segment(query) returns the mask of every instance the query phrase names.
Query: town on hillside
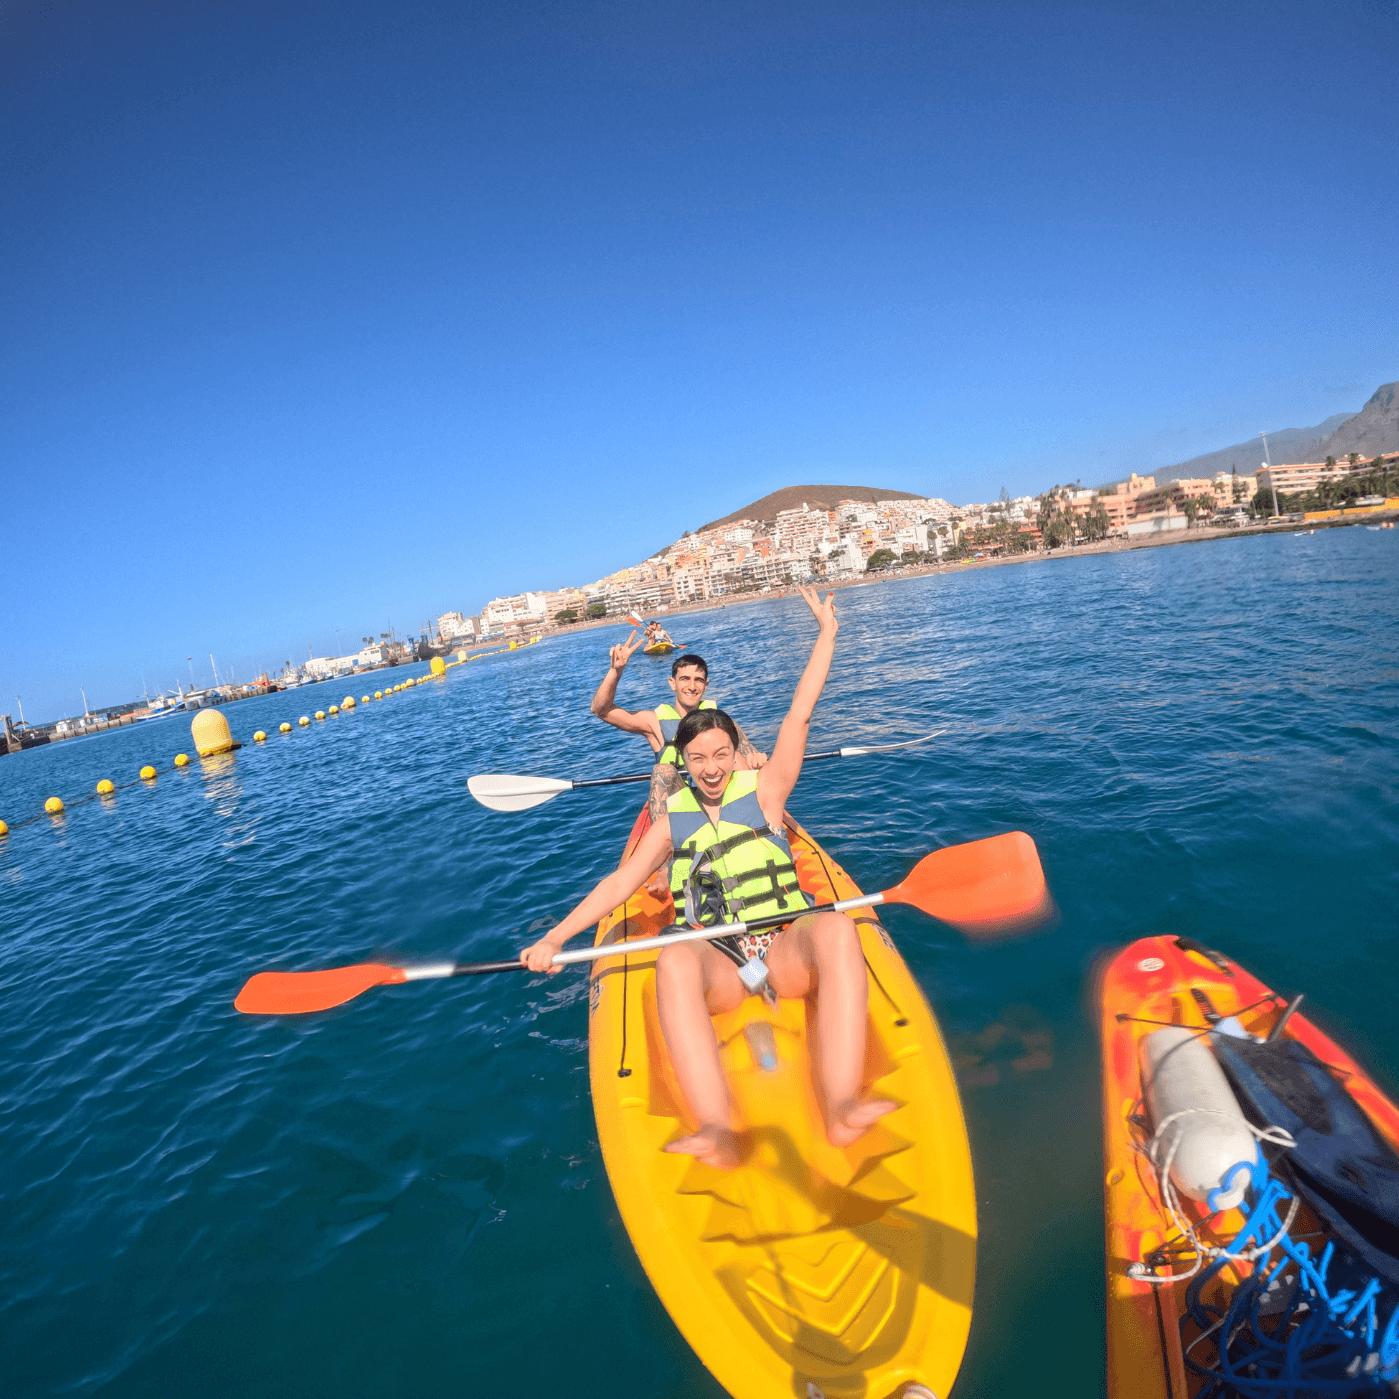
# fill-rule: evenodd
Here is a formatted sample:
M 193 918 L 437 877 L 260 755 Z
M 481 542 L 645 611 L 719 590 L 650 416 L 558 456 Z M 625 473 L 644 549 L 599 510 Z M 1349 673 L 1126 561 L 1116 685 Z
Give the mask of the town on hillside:
M 816 580 L 841 580 L 885 568 L 1045 550 L 1116 537 L 1128 540 L 1168 534 L 1203 524 L 1234 527 L 1346 503 L 1381 507 L 1394 488 L 1394 458 L 1365 462 L 1353 453 L 1348 459 L 1261 468 L 1255 475 L 1220 472 L 1213 477 L 1157 483 L 1154 477 L 1133 474 L 1125 481 L 1094 489 L 1058 485 L 1041 495 L 1011 498 L 1004 489 L 997 501 L 954 506 L 940 498 L 841 500 L 832 509 L 801 505 L 776 512 L 771 519 L 736 518 L 684 536 L 662 552 L 586 585 L 494 598 L 474 617 L 451 611 L 438 617 L 436 642 L 447 648 L 637 612 L 663 613 L 677 607 Z

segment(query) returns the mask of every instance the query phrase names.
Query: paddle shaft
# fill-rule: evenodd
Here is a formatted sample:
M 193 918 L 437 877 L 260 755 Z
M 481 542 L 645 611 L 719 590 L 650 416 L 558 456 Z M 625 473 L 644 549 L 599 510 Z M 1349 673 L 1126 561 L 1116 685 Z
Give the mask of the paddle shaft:
M 785 925 L 804 915 L 802 910 L 766 916 L 750 921 L 708 927 L 617 944 L 610 944 L 555 954 L 553 965 L 563 966 L 638 952 L 650 951 L 674 944 L 702 941 Z M 525 970 L 524 964 L 517 959 L 510 961 L 429 964 L 406 968 L 404 978 L 408 981 Z M 806 913 L 840 912 L 884 903 L 885 893 L 875 893 L 805 909 Z

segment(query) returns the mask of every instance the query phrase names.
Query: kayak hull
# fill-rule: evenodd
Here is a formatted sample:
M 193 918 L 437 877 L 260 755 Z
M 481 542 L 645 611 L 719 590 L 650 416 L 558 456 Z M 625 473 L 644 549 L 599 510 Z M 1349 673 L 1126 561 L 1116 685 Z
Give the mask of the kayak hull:
M 670 653 L 676 649 L 673 643 L 667 642 L 659 642 L 646 646 L 643 650 L 643 654 L 650 656 L 664 656 Z
M 1163 1021 L 1203 1030 L 1208 1027 L 1195 993 L 1202 993 L 1219 1016 L 1236 1016 L 1250 1034 L 1267 1034 L 1283 1012 L 1283 999 L 1243 968 L 1217 953 L 1206 955 L 1195 945 L 1183 948 L 1173 936 L 1140 939 L 1116 955 L 1100 971 L 1098 981 L 1103 1057 L 1103 1080 L 1107 1318 L 1107 1393 L 1114 1399 L 1190 1399 L 1205 1382 L 1184 1366 L 1180 1325 L 1185 1285 L 1159 1286 L 1130 1277 L 1127 1270 L 1177 1233 L 1159 1204 L 1155 1171 L 1136 1146 L 1143 1134 L 1130 1120 L 1143 1112 L 1139 1041 L 1160 1026 L 1139 1021 Z M 1386 1141 L 1399 1148 L 1399 1110 L 1340 1047 L 1299 1012 L 1287 1019 L 1283 1036 L 1298 1041 L 1344 1078 L 1345 1088 Z M 1224 1244 L 1244 1226 L 1244 1215 L 1237 1209 L 1224 1212 L 1207 1226 L 1204 1205 L 1181 1201 L 1204 1240 Z M 1204 1296 L 1217 1306 L 1248 1272 L 1247 1262 L 1227 1265 Z M 1186 1344 L 1195 1336 L 1187 1323 Z
M 851 1147 L 840 1151 L 827 1143 L 807 1052 L 810 1008 L 802 999 L 769 1006 L 758 996 L 714 1021 L 726 1075 L 745 1134 L 746 1157 L 737 1171 L 720 1172 L 662 1148 L 691 1128 L 666 1055 L 656 1012 L 653 951 L 596 962 L 590 986 L 590 1071 L 599 1140 L 620 1213 L 646 1273 L 680 1331 L 720 1384 L 738 1399 L 780 1396 L 875 1399 L 928 1392 L 945 1399 L 960 1365 L 971 1321 L 975 1268 L 975 1204 L 969 1147 L 952 1070 L 938 1026 L 917 985 L 876 917 L 866 912 L 857 918 L 871 976 L 866 1086 L 902 1105 Z M 598 944 L 655 936 L 673 923 L 671 899 L 642 890 L 598 926 Z M 800 827 L 787 823 L 803 888 L 823 900 L 859 894 L 851 879 Z M 763 1067 L 753 1040 L 776 1047 L 776 1067 Z M 647 828 L 643 810 L 627 850 Z

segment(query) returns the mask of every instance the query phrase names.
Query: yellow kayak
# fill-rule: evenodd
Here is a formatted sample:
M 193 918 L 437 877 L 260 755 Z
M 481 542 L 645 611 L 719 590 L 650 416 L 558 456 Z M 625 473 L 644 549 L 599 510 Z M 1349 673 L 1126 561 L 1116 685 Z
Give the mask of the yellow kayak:
M 902 1105 L 846 1150 L 828 1145 L 810 1070 L 807 1002 L 789 999 L 770 1007 L 756 995 L 714 1021 L 726 1076 L 745 1130 L 748 1154 L 737 1171 L 723 1172 L 661 1149 L 689 1128 L 663 1045 L 654 994 L 654 951 L 595 962 L 590 987 L 590 1077 L 600 1143 L 615 1198 L 637 1254 L 669 1314 L 707 1368 L 736 1399 L 947 1399 L 962 1360 L 972 1315 L 976 1243 L 975 1201 L 969 1145 L 949 1057 L 931 1009 L 876 916 L 866 910 L 855 915 L 871 977 L 866 1085 Z M 803 889 L 825 902 L 861 892 L 845 872 L 789 817 L 788 831 Z M 673 923 L 671 899 L 642 890 L 598 925 L 597 945 L 655 936 Z M 627 844 L 629 852 L 649 824 L 644 809 Z
M 674 643 L 667 641 L 660 641 L 646 646 L 643 650 L 643 654 L 649 656 L 664 656 L 676 649 Z

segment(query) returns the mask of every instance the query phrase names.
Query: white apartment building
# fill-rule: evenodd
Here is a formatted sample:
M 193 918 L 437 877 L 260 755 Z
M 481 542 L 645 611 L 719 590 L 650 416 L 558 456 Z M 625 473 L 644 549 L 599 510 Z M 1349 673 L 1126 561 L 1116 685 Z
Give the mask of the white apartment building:
M 475 640 L 480 634 L 480 621 L 474 617 L 469 618 L 458 612 L 446 612 L 438 617 L 436 623 L 438 635 L 446 641 L 461 639 Z
M 481 618 L 486 630 L 495 631 L 513 623 L 534 622 L 543 622 L 546 618 L 545 594 L 525 592 L 519 595 L 494 599 L 482 609 Z

